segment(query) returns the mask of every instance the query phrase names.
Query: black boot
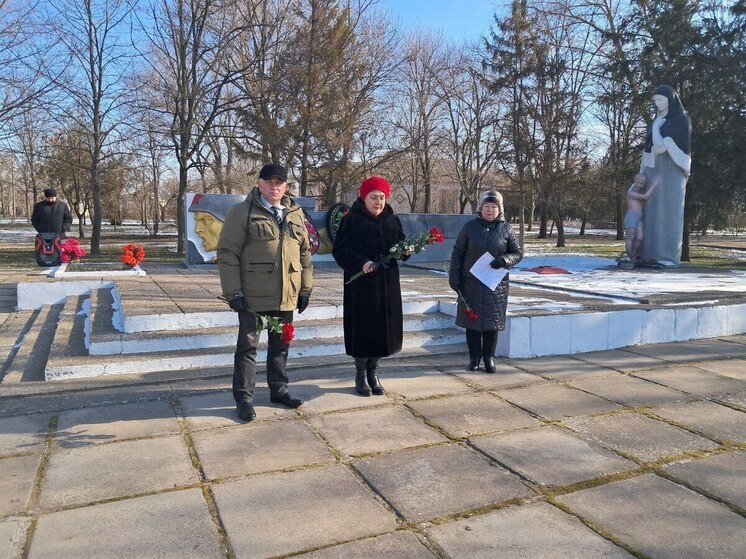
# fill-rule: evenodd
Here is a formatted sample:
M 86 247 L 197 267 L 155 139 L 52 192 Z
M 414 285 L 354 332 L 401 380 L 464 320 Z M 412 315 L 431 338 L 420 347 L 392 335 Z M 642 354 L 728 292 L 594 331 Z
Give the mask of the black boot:
M 368 358 L 367 363 L 367 381 L 374 395 L 384 395 L 384 389 L 380 383 L 377 376 L 377 372 L 378 364 L 381 358 Z
M 494 360 L 494 356 L 496 349 L 498 337 L 498 333 L 497 329 L 492 331 L 486 331 L 482 332 L 482 353 L 485 365 L 485 369 L 487 373 L 496 373 L 496 368 Z
M 363 396 L 371 396 L 371 389 L 366 383 L 366 376 L 367 358 L 355 358 L 354 360 L 356 369 L 355 388 L 358 393 Z
M 466 329 L 466 340 L 470 358 L 467 370 L 472 371 L 478 369 L 482 351 L 481 335 L 478 331 L 471 329 Z

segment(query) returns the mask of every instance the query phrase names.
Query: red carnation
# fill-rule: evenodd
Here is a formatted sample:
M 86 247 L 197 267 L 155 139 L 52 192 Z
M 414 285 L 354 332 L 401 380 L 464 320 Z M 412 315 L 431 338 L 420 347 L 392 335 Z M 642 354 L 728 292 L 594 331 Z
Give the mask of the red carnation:
M 290 344 L 294 337 L 294 327 L 292 323 L 284 323 L 282 326 L 281 340 L 282 344 L 286 345 Z
M 444 237 L 443 235 L 437 226 L 434 226 L 429 232 L 429 234 L 432 238 L 432 242 L 442 243 L 444 241 Z

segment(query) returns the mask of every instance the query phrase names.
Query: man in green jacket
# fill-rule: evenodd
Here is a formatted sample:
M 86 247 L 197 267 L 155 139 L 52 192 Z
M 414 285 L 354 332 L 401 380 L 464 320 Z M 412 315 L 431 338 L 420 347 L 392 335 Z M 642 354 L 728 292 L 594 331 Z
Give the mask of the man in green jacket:
M 268 164 L 261 169 L 257 187 L 252 190 L 245 200 L 233 206 L 228 212 L 218 241 L 217 254 L 222 291 L 230 307 L 239 314 L 239 332 L 234 361 L 233 394 L 240 419 L 251 422 L 256 416 L 252 403 L 256 377 L 256 355 L 259 338 L 258 317 L 274 317 L 286 324 L 292 323 L 294 309 L 302 313 L 308 305 L 312 287 L 312 270 L 310 245 L 301 207 L 286 196 L 287 187 L 285 167 L 275 164 Z M 292 408 L 298 408 L 303 402 L 289 394 L 287 389 L 288 379 L 285 372 L 289 343 L 283 343 L 281 334 L 269 331 L 266 368 L 271 401 Z

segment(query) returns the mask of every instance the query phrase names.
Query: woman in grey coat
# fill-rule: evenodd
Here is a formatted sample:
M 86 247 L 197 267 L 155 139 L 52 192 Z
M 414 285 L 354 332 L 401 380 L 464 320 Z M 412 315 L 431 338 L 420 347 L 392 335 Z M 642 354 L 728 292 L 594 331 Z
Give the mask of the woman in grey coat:
M 496 373 L 494 358 L 498 337 L 498 331 L 504 329 L 508 295 L 509 279 L 507 274 L 493 291 L 470 273 L 470 269 L 485 252 L 489 252 L 493 259 L 490 264 L 493 269 L 509 268 L 518 263 L 522 258 L 519 244 L 510 226 L 504 219 L 503 197 L 495 190 L 484 193 L 480 199 L 477 217 L 464 225 L 458 236 L 452 253 L 449 277 L 450 287 L 459 294 L 456 324 L 466 329 L 466 339 L 470 357 L 468 370 L 472 371 L 478 369 L 480 358 L 484 359 L 485 370 L 489 373 Z

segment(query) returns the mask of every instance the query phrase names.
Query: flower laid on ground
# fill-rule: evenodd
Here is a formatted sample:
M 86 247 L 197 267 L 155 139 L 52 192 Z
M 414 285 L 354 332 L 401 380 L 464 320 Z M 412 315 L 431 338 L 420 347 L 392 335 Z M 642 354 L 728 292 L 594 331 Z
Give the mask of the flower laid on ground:
M 86 251 L 81 247 L 79 241 L 74 238 L 66 238 L 60 245 L 60 260 L 64 263 L 78 262 L 82 257 L 86 255 Z
M 281 344 L 288 345 L 294 338 L 294 327 L 292 323 L 286 323 L 277 317 L 265 316 L 254 313 L 257 317 L 257 332 L 265 329 L 269 332 L 281 334 Z
M 467 317 L 472 321 L 476 321 L 479 317 L 477 313 L 469 306 L 465 298 L 459 289 L 458 295 L 464 305 L 465 309 L 464 312 Z
M 374 263 L 374 271 L 381 267 L 385 267 L 393 260 L 401 260 L 405 254 L 417 254 L 425 250 L 426 247 L 436 243 L 441 243 L 445 240 L 438 227 L 433 227 L 426 233 L 418 236 L 414 236 L 397 243 L 390 248 L 389 254 L 378 259 Z M 365 272 L 361 271 L 351 277 L 346 283 L 347 285 L 362 276 Z
M 144 248 L 140 245 L 136 244 L 128 244 L 122 248 L 122 253 L 120 260 L 125 264 L 133 267 L 139 265 L 144 260 L 145 254 Z

